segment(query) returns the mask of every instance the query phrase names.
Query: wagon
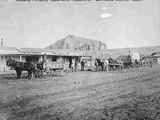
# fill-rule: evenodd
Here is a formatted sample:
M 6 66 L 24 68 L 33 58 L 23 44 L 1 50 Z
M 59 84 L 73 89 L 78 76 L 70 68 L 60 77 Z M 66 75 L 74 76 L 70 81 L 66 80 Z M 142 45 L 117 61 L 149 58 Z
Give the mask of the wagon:
M 53 65 L 48 66 L 45 68 L 45 72 L 47 76 L 60 76 L 64 75 L 64 65 L 62 63 L 58 63 L 56 62 L 52 64 Z

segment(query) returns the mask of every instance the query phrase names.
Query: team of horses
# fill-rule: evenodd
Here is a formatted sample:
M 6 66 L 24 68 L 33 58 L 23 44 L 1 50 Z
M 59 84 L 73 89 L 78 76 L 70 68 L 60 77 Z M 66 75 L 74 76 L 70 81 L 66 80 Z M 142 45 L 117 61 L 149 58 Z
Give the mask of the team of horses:
M 96 58 L 95 62 L 96 70 L 97 71 L 109 71 L 120 70 L 130 68 L 136 67 L 140 66 L 140 61 L 136 60 L 133 62 L 132 61 L 131 56 L 127 55 L 125 56 L 119 56 L 119 57 L 115 59 L 111 58 L 111 57 L 106 60 L 104 59 Z
M 30 62 L 23 62 L 17 61 L 13 59 L 8 59 L 6 63 L 7 65 L 8 66 L 15 70 L 17 74 L 17 78 L 21 78 L 22 72 L 23 71 L 27 71 L 28 75 L 27 74 L 27 78 L 31 79 L 33 76 L 34 75 L 35 77 L 39 77 L 42 76 L 43 72 L 43 68 L 44 70 L 43 66 L 43 62 L 34 63 Z

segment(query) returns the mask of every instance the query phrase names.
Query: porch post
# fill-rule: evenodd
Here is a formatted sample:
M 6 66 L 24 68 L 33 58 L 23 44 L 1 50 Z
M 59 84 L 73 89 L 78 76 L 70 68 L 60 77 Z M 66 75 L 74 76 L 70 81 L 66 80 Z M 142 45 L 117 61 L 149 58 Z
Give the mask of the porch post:
M 42 58 L 42 59 L 44 63 L 44 65 L 43 63 L 45 70 L 47 67 L 47 54 L 44 54 Z
M 40 62 L 44 61 L 43 60 L 43 56 L 41 54 L 40 58 Z
M 19 57 L 21 63 L 22 60 L 22 56 L 21 55 Z

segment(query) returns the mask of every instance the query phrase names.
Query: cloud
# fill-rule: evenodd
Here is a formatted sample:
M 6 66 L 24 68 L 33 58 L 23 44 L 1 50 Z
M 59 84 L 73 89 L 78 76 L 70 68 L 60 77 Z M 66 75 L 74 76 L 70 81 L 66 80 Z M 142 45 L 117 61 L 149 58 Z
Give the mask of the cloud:
M 102 18 L 107 18 L 112 17 L 112 14 L 108 13 L 103 13 L 99 16 Z

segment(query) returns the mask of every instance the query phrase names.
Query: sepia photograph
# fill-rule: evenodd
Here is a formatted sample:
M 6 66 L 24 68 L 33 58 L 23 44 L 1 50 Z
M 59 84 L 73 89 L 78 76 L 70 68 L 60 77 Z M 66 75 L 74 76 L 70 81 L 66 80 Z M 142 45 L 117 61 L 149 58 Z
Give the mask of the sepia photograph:
M 0 120 L 160 120 L 160 0 L 0 0 Z

